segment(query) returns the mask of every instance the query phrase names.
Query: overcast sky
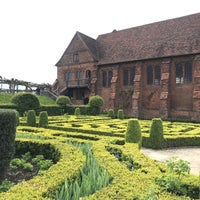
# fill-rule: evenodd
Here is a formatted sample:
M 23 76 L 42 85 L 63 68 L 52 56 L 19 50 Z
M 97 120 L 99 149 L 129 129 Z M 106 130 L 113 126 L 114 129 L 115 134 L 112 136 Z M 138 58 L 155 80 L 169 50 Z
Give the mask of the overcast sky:
M 183 16 L 200 12 L 200 0 L 136 0 L 73 0 L 0 0 L 0 76 L 10 79 L 11 78 L 38 83 L 48 83 L 52 84 L 56 78 L 56 69 L 55 65 L 62 55 L 76 32 L 76 30 L 96 39 L 98 35 L 110 32 L 115 29 L 120 30 L 150 23 L 164 20 Z

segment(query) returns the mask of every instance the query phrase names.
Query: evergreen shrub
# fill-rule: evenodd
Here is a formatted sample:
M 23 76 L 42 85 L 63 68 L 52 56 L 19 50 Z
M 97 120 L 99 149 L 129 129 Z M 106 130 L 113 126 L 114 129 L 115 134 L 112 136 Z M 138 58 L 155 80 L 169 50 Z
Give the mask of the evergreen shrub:
M 27 115 L 27 125 L 30 126 L 36 126 L 36 115 L 35 110 L 28 110 Z
M 119 120 L 120 119 L 124 119 L 124 113 L 123 109 L 119 109 L 118 112 L 117 116 Z
M 62 115 L 64 112 L 63 108 L 57 105 L 42 105 L 40 108 L 40 112 L 43 111 L 47 111 L 49 117 L 50 116 L 55 116 Z
M 137 119 L 130 119 L 128 122 L 125 138 L 125 141 L 129 143 L 139 143 L 137 144 L 141 145 L 142 138 L 140 124 L 139 125 L 139 120 Z
M 161 119 L 159 118 L 153 118 L 152 121 L 150 129 L 150 138 L 151 148 L 157 149 L 161 149 L 163 145 L 161 144 L 164 142 L 163 129 L 163 124 Z
M 47 111 L 42 111 L 41 113 L 40 111 L 39 118 L 39 122 L 38 126 L 41 127 L 47 127 L 48 125 L 48 115 Z
M 35 95 L 31 93 L 17 93 L 12 97 L 11 101 L 12 103 L 17 105 L 17 109 L 21 117 L 23 115 L 25 111 L 31 110 L 35 110 L 35 111 L 39 109 L 40 107 L 40 103 L 36 95 Z
M 19 113 L 20 112 L 16 111 L 16 126 L 19 126 L 20 122 L 19 117 Z
M 62 95 L 58 96 L 56 100 L 56 104 L 57 104 L 63 107 L 66 107 L 67 104 L 71 104 L 71 101 L 69 97 L 67 96 Z
M 77 107 L 75 109 L 74 115 L 78 116 L 79 115 L 81 114 L 80 109 L 81 108 Z
M 108 112 L 108 116 L 112 118 L 112 119 L 115 118 L 114 111 L 113 109 L 109 109 Z
M 104 102 L 102 97 L 98 95 L 94 96 L 92 96 L 89 100 L 89 105 L 92 107 L 99 107 L 103 106 Z
M 4 178 L 6 171 L 12 158 L 14 154 L 15 148 L 15 142 L 16 124 L 16 112 L 13 110 L 8 110 L 0 109 L 0 185 Z

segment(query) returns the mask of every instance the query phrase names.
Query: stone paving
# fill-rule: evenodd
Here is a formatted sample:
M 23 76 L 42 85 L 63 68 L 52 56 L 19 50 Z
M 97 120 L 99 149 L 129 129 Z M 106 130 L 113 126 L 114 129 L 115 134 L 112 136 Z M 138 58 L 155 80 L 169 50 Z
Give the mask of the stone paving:
M 165 161 L 170 159 L 172 157 L 177 157 L 179 158 L 187 161 L 190 162 L 190 166 L 191 170 L 190 173 L 192 174 L 199 175 L 200 173 L 200 147 L 183 147 L 179 148 L 173 148 L 161 150 L 157 150 L 142 148 L 141 150 L 144 154 L 153 159 L 161 162 L 165 163 Z

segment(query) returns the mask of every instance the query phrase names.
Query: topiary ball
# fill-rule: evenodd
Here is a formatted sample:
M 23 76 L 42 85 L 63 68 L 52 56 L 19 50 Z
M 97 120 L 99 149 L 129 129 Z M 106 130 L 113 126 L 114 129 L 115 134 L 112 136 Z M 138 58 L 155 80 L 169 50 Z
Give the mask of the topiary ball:
M 69 97 L 67 96 L 62 95 L 58 96 L 56 100 L 56 104 L 60 105 L 60 106 L 64 107 L 68 104 L 71 104 L 71 101 Z
M 22 115 L 23 117 L 24 112 L 30 110 L 35 110 L 39 109 L 40 105 L 39 98 L 38 100 L 37 96 L 31 93 L 18 93 L 16 94 L 12 97 L 11 102 L 17 105 L 17 109 L 21 117 Z
M 95 96 L 90 97 L 89 101 L 89 105 L 93 107 L 99 107 L 103 105 L 104 103 L 103 98 L 97 95 Z

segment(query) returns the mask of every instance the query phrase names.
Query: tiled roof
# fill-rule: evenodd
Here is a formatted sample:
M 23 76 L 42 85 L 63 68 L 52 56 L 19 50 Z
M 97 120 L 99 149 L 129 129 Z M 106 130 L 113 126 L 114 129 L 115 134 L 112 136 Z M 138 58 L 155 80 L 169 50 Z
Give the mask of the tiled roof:
M 97 44 L 96 40 L 90 37 L 79 32 L 77 32 L 77 34 L 82 41 L 86 46 L 92 55 L 95 60 L 98 60 L 97 51 Z
M 99 35 L 96 40 L 90 37 L 79 32 L 76 32 L 75 36 L 78 36 L 93 57 L 98 63 L 99 65 L 133 61 L 139 60 L 152 59 L 166 57 L 183 55 L 194 54 L 200 53 L 200 13 L 195 14 L 173 19 L 163 21 L 127 29 L 118 31 L 114 31 L 110 33 Z M 55 66 L 62 66 L 65 62 L 64 56 L 68 50 L 68 47 L 61 58 Z M 71 42 L 72 44 L 73 38 Z
M 200 13 L 196 14 L 190 15 L 187 16 L 149 24 L 132 28 L 119 31 L 114 31 L 110 33 L 101 35 L 97 38 L 99 59 L 99 64 L 104 64 L 124 62 L 131 61 L 165 57 L 191 54 L 200 53 Z

